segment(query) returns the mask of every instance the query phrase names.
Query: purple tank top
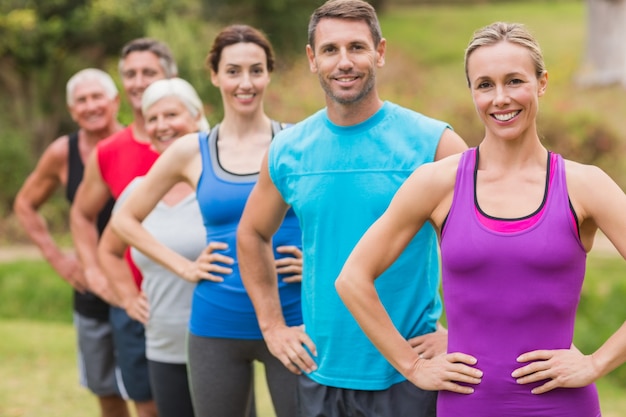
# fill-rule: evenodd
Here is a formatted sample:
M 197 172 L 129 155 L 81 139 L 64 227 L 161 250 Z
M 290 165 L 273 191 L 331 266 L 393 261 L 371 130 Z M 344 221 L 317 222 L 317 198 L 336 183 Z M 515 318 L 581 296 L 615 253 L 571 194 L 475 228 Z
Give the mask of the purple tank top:
M 491 218 L 483 216 L 476 204 L 475 183 L 478 152 L 474 147 L 463 154 L 459 163 L 452 205 L 442 232 L 441 245 L 444 300 L 449 330 L 448 352 L 465 352 L 477 358 L 477 367 L 483 371 L 483 378 L 473 394 L 464 395 L 442 390 L 438 398 L 438 417 L 546 417 L 598 417 L 600 413 L 597 391 L 594 385 L 576 389 L 558 389 L 538 396 L 530 392 L 537 384 L 519 385 L 510 374 L 521 365 L 515 359 L 522 353 L 539 349 L 568 349 L 572 344 L 575 316 L 585 272 L 586 254 L 574 225 L 566 185 L 564 163 L 560 155 L 550 153 L 545 195 L 542 204 L 534 214 L 512 221 Z

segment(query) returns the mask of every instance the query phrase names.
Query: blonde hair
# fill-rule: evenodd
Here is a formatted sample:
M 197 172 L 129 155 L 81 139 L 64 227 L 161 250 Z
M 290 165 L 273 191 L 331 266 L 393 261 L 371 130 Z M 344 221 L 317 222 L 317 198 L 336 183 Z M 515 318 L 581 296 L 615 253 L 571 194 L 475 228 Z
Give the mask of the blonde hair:
M 480 47 L 493 45 L 497 43 L 507 41 L 524 47 L 528 50 L 535 67 L 535 71 L 537 78 L 541 77 L 547 70 L 546 69 L 541 49 L 537 41 L 524 25 L 517 23 L 496 22 L 475 31 L 465 52 L 465 73 L 468 86 L 470 86 L 470 82 L 468 74 L 468 60 L 471 54 Z
M 210 127 L 209 123 L 204 114 L 204 106 L 196 91 L 190 83 L 180 78 L 170 78 L 168 79 L 163 79 L 153 82 L 144 92 L 142 98 L 142 113 L 145 114 L 148 109 L 158 101 L 166 97 L 176 97 L 183 103 L 193 117 L 201 116 L 198 122 L 198 129 L 201 131 L 208 131 Z

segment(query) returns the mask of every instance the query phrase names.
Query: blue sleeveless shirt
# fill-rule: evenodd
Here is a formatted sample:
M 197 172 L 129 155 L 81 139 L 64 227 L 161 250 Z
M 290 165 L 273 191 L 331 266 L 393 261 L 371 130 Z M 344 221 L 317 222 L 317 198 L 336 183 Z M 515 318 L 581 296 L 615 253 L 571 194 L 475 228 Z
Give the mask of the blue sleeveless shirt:
M 253 305 L 243 285 L 239 272 L 236 249 L 236 231 L 248 197 L 258 178 L 258 173 L 239 175 L 228 172 L 220 165 L 217 144 L 218 125 L 212 129 L 210 134 L 199 133 L 199 143 L 203 168 L 196 192 L 206 232 L 206 242 L 227 242 L 228 248 L 221 253 L 234 259 L 231 274 L 223 275 L 224 281 L 219 283 L 205 280 L 199 282 L 194 291 L 190 324 L 190 332 L 196 336 L 254 340 L 262 337 Z M 300 297 L 301 286 L 298 282 L 289 284 L 282 282 L 284 276 L 278 275 L 279 292 L 286 323 L 291 326 L 302 324 Z M 301 246 L 301 233 L 298 221 L 292 210 L 289 210 L 283 223 L 273 238 L 273 247 L 288 245 Z M 274 133 L 280 129 L 280 124 L 273 122 Z M 285 257 L 274 251 L 275 258 Z

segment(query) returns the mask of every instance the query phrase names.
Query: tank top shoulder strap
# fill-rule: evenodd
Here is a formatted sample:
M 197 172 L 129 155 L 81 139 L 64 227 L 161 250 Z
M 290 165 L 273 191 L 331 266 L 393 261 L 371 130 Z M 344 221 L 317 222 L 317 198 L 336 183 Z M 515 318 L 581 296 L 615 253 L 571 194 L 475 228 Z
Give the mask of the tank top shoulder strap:
M 217 131 L 219 127 L 219 124 L 212 128 L 209 132 L 203 131 L 198 133 L 199 147 L 203 162 L 204 165 L 204 161 L 208 159 L 210 151 L 209 150 L 209 145 L 212 137 L 214 141 L 217 135 Z
M 457 196 L 461 197 L 462 195 L 464 201 L 470 201 L 473 205 L 473 199 L 477 166 L 478 148 L 471 148 L 463 152 L 459 162 L 454 190 L 455 201 Z
M 460 216 L 464 216 L 473 211 L 474 198 L 473 196 L 477 148 L 470 148 L 462 153 L 457 170 L 453 197 L 450 209 L 441 227 L 441 235 L 443 240 L 448 225 L 452 219 L 456 219 Z
M 272 132 L 272 137 L 276 136 L 275 135 L 286 127 L 289 126 L 285 123 L 280 122 L 273 120 L 271 120 Z
M 78 144 L 78 132 L 73 132 L 68 135 L 69 138 L 68 143 L 68 171 L 66 191 L 66 197 L 68 201 L 72 202 L 74 198 L 77 189 L 83 177 L 84 165 L 80 155 Z

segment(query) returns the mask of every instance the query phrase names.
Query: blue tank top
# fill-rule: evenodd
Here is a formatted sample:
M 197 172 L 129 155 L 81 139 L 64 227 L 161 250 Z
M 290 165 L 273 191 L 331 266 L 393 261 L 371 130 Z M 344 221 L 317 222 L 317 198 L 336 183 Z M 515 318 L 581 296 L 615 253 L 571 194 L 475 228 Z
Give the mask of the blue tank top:
M 324 109 L 278 134 L 270 146 L 268 168 L 272 181 L 286 202 L 291 205 L 299 218 L 303 234 L 303 291 L 302 306 L 305 329 L 317 348 L 316 361 L 318 368 L 307 376 L 320 384 L 353 390 L 383 390 L 405 379 L 380 353 L 363 332 L 337 294 L 334 283 L 350 253 L 363 234 L 384 212 L 398 189 L 418 166 L 433 161 L 442 135 L 449 125 L 393 103 L 386 101 L 377 112 L 365 121 L 351 126 L 339 126 L 332 123 Z M 441 312 L 441 301 L 439 295 L 439 265 L 437 236 L 432 226 L 428 224 L 421 229 L 396 262 L 375 281 L 382 302 L 395 325 L 404 337 L 409 338 L 434 331 Z
M 238 266 L 236 250 L 236 231 L 248 197 L 258 178 L 258 173 L 239 175 L 228 172 L 220 165 L 217 145 L 219 125 L 212 129 L 210 134 L 199 133 L 199 143 L 203 167 L 196 192 L 206 232 L 206 242 L 223 242 L 228 244 L 228 249 L 221 252 L 235 260 L 231 274 L 223 275 L 224 281 L 219 283 L 205 280 L 199 282 L 194 290 L 190 323 L 190 332 L 196 336 L 238 339 L 263 339 L 252 303 L 242 283 Z M 284 276 L 278 275 L 279 291 L 284 316 L 287 324 L 293 326 L 302 324 L 302 318 L 300 300 L 301 285 L 297 283 L 286 284 L 282 281 Z M 292 210 L 289 210 L 283 223 L 273 238 L 273 247 L 288 245 L 301 246 L 301 233 L 298 221 Z M 273 122 L 274 133 L 280 129 L 280 124 Z M 274 251 L 275 257 L 279 258 L 285 256 Z
M 477 358 L 477 367 L 483 371 L 483 379 L 472 394 L 466 395 L 445 391 L 439 392 L 437 413 L 438 417 L 501 417 L 505 416 L 528 417 L 596 417 L 600 415 L 597 392 L 594 384 L 581 388 L 561 388 L 537 396 L 530 391 L 539 384 L 519 385 L 510 373 L 523 365 L 515 360 L 522 353 L 540 349 L 568 349 L 572 344 L 575 317 L 585 271 L 586 254 L 579 239 L 568 196 L 564 164 L 560 155 L 549 154 L 543 203 L 535 212 L 521 219 L 485 221 L 476 202 L 476 178 L 479 152 L 474 148 L 464 152 L 459 163 L 452 205 L 442 232 L 441 245 L 443 291 L 449 330 L 448 351 L 467 353 Z M 503 221 L 515 227 L 503 227 Z

